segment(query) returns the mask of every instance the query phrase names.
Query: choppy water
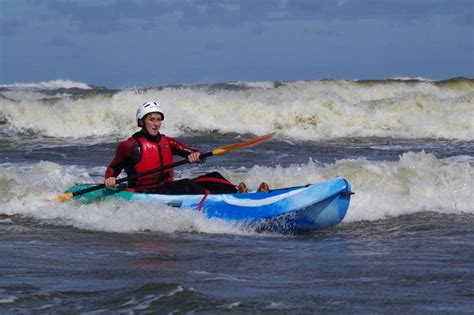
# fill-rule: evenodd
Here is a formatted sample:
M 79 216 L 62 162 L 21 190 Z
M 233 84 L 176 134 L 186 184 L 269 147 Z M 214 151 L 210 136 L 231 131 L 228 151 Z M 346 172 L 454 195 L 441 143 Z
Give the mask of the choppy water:
M 422 81 L 380 81 L 362 82 L 340 81 L 238 83 L 230 84 L 110 90 L 81 83 L 61 81 L 0 86 L 0 311 L 5 312 L 160 312 L 253 313 L 372 312 L 471 313 L 474 309 L 474 208 L 473 204 L 474 152 L 474 87 L 472 80 L 459 79 L 442 82 Z M 276 188 L 322 181 L 339 175 L 349 180 L 355 192 L 347 215 L 342 224 L 328 230 L 296 236 L 263 234 L 224 221 L 208 219 L 191 210 L 179 211 L 166 206 L 110 201 L 99 204 L 59 203 L 54 200 L 57 194 L 76 182 L 99 182 L 115 150 L 115 143 L 135 131 L 133 116 L 136 105 L 148 100 L 161 100 L 167 113 L 162 132 L 206 151 L 256 135 L 277 130 L 277 138 L 258 146 L 211 158 L 201 165 L 177 168 L 177 177 L 194 176 L 212 170 L 219 170 L 235 182 L 243 180 L 255 188 L 263 179 Z

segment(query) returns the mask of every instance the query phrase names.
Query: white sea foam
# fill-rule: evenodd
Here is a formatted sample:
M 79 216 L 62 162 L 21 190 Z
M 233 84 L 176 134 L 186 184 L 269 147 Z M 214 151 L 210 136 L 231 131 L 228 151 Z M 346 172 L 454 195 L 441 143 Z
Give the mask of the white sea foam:
M 474 208 L 472 202 L 474 194 L 474 158 L 469 156 L 460 156 L 443 159 L 437 159 L 433 154 L 408 152 L 402 155 L 398 161 L 391 162 L 383 161 L 369 161 L 365 159 L 353 159 L 339 160 L 335 164 L 321 165 L 310 160 L 308 164 L 272 168 L 256 166 L 249 170 L 245 176 L 240 176 L 234 179 L 246 181 L 250 187 L 257 187 L 258 183 L 263 179 L 269 182 L 273 188 L 298 185 L 319 182 L 339 176 L 346 178 L 352 184 L 352 189 L 356 194 L 352 197 L 349 210 L 344 222 L 349 222 L 365 220 L 376 220 L 408 214 L 427 211 L 455 214 L 468 213 L 474 213 Z M 231 178 L 232 174 L 225 174 Z
M 430 82 L 434 81 L 432 79 L 416 76 L 418 77 L 409 77 L 401 76 L 397 76 L 389 79 L 392 80 L 409 81 L 413 80 L 422 81 L 426 81 Z
M 15 296 L 6 296 L 8 297 L 4 297 L 0 298 L 0 304 L 9 304 L 14 302 L 19 298 Z
M 128 202 L 120 200 L 112 200 L 101 203 L 58 202 L 56 198 L 66 187 L 73 185 L 75 181 L 86 182 L 100 181 L 97 177 L 93 180 L 83 168 L 74 166 L 62 166 L 49 162 L 41 162 L 32 166 L 21 166 L 10 164 L 0 164 L 0 214 L 13 215 L 19 215 L 49 222 L 54 224 L 69 225 L 79 228 L 91 230 L 122 232 L 153 231 L 168 232 L 194 232 L 240 234 L 250 234 L 233 224 L 216 219 L 208 219 L 200 212 L 189 209 L 178 210 L 165 205 L 136 202 Z M 97 169 L 90 172 L 97 173 Z
M 173 136 L 181 135 L 192 130 L 201 132 L 242 133 L 262 134 L 276 130 L 281 137 L 309 140 L 343 137 L 377 137 L 451 139 L 474 140 L 474 88 L 471 83 L 446 85 L 429 82 L 406 83 L 400 82 L 366 84 L 346 81 L 287 82 L 278 88 L 266 83 L 247 83 L 252 89 L 236 90 L 228 89 L 210 91 L 203 87 L 166 88 L 159 90 L 126 90 L 110 94 L 96 94 L 79 97 L 64 95 L 39 95 L 29 91 L 3 92 L 4 98 L 0 98 L 0 121 L 6 121 L 0 128 L 8 128 L 8 134 L 29 132 L 50 137 L 71 137 L 76 138 L 113 136 L 126 137 L 136 129 L 134 115 L 137 105 L 149 100 L 157 100 L 162 103 L 166 116 L 162 129 L 163 133 Z
M 431 154 L 409 152 L 402 155 L 398 161 L 389 162 L 383 161 L 374 162 L 363 159 L 340 160 L 334 164 L 323 165 L 310 161 L 305 164 L 286 167 L 268 167 L 256 166 L 243 173 L 223 169 L 224 175 L 235 182 L 243 180 L 251 187 L 256 187 L 263 178 L 274 188 L 320 182 L 338 176 L 342 176 L 350 181 L 354 192 L 345 223 L 366 220 L 376 220 L 427 211 L 449 214 L 474 213 L 472 204 L 474 184 L 474 158 L 466 156 L 462 156 L 440 159 Z M 202 213 L 188 209 L 180 210 L 163 205 L 113 200 L 100 203 L 59 202 L 54 198 L 78 179 L 88 182 L 101 180 L 90 178 L 89 172 L 94 174 L 101 173 L 96 170 L 88 170 L 75 166 L 63 166 L 49 162 L 41 162 L 31 166 L 21 166 L 10 164 L 0 164 L 0 214 L 19 215 L 60 224 L 65 224 L 84 229 L 120 232 L 150 231 L 171 232 L 191 232 L 245 234 L 254 233 L 241 227 L 221 220 L 206 218 Z
M 92 87 L 85 83 L 71 81 L 69 80 L 52 80 L 52 81 L 33 83 L 24 83 L 0 84 L 0 88 L 19 89 L 34 89 L 51 90 L 63 88 L 69 89 L 70 88 L 76 88 L 88 90 Z

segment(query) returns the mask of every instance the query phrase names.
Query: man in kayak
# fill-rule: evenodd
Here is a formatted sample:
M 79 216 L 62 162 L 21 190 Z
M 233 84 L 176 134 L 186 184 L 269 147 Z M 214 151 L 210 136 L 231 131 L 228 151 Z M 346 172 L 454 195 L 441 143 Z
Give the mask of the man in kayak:
M 125 141 L 119 143 L 114 158 L 106 170 L 104 183 L 106 187 L 116 186 L 116 177 L 124 170 L 130 176 L 173 163 L 173 155 L 178 155 L 187 158 L 189 163 L 198 163 L 202 152 L 183 143 L 160 133 L 161 124 L 165 117 L 160 105 L 156 102 L 146 102 L 138 108 L 136 115 L 137 123 L 141 129 Z M 183 179 L 175 181 L 172 168 L 140 177 L 128 183 L 128 190 L 147 193 L 168 194 L 193 194 L 226 193 L 247 192 L 246 184 L 242 183 L 237 186 L 230 182 L 217 172 L 209 173 L 194 179 Z

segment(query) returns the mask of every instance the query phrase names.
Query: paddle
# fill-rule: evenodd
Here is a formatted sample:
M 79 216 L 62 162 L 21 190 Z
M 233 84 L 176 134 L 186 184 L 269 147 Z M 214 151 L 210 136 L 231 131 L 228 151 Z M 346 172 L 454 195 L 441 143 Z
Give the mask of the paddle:
M 200 157 L 202 159 L 213 156 L 229 152 L 235 150 L 259 144 L 268 140 L 274 136 L 277 133 L 275 132 L 262 136 L 250 139 L 237 143 L 218 148 L 212 151 L 201 154 Z M 147 171 L 116 180 L 116 184 L 121 183 L 126 181 L 133 180 L 139 177 L 151 174 L 188 163 L 188 160 L 182 160 L 157 168 Z M 58 196 L 57 199 L 62 202 L 66 201 L 76 196 L 82 195 L 86 193 L 105 188 L 105 184 L 101 184 L 73 192 L 65 193 Z

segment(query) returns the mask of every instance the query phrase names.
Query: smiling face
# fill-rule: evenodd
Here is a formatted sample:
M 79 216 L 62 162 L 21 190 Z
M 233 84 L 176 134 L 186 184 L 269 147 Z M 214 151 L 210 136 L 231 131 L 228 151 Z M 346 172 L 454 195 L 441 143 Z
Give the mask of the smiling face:
M 142 125 L 144 130 L 151 136 L 155 136 L 159 134 L 159 132 L 161 125 L 162 119 L 162 115 L 159 113 L 150 113 L 145 116 L 142 120 Z

